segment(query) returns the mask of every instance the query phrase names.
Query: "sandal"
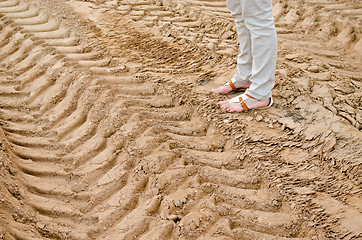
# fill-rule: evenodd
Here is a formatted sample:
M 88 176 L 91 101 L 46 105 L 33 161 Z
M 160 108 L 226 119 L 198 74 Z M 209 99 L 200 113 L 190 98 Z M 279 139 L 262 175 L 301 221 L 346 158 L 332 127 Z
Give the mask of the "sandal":
M 241 95 L 233 98 L 229 100 L 229 103 L 239 103 L 245 112 L 250 111 L 248 110 L 259 109 L 265 109 L 271 107 L 273 104 L 273 100 L 271 96 L 270 101 L 268 105 L 263 107 L 251 108 L 251 109 L 245 104 L 245 100 L 249 98 L 256 99 L 248 94 L 245 93 Z
M 227 94 L 232 92 L 236 92 L 247 89 L 249 87 L 242 87 L 236 88 L 233 82 L 232 81 L 231 79 L 230 81 L 224 84 L 223 86 L 228 86 L 228 84 L 231 88 L 231 91 L 219 92 L 212 91 L 212 92 L 222 94 Z

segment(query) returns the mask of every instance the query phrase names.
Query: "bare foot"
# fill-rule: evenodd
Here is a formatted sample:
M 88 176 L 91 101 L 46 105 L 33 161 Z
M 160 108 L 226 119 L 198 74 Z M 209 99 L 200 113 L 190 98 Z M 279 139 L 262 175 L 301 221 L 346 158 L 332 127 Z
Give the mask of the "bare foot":
M 230 85 L 229 81 L 228 83 L 224 84 L 224 85 L 217 88 L 216 89 L 212 89 L 211 92 L 213 93 L 226 94 L 231 92 L 234 91 Z M 245 89 L 249 88 L 251 84 L 247 84 L 238 82 L 234 82 L 236 83 L 233 83 L 236 89 Z
M 264 100 L 259 100 L 251 98 L 245 97 L 245 95 L 244 94 L 234 98 L 219 102 L 220 106 L 224 109 L 229 112 L 241 112 L 245 111 L 240 102 L 239 101 L 240 96 L 243 96 L 244 102 L 246 106 L 249 110 L 254 109 L 258 109 L 268 107 L 272 105 L 272 100 L 271 98 Z

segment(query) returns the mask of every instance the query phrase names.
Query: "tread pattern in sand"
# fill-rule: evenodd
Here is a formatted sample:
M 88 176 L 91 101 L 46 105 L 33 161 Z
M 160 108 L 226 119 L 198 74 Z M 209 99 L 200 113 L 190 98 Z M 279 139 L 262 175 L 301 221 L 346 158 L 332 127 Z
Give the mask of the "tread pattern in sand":
M 285 125 L 297 133 L 304 134 L 307 139 L 315 141 L 321 137 L 325 131 L 337 122 L 345 122 L 360 131 L 362 127 L 361 90 L 361 29 L 360 24 L 362 16 L 360 1 L 279 1 L 274 4 L 273 11 L 279 39 L 279 49 L 277 75 L 277 85 L 273 94 L 280 99 L 280 105 L 288 110 L 283 115 L 288 115 L 288 111 L 299 117 L 293 119 L 275 116 L 281 124 Z M 219 56 L 233 60 L 237 53 L 236 37 L 233 19 L 227 11 L 225 1 L 186 1 L 182 3 L 174 0 L 147 1 L 140 2 L 132 1 L 121 1 L 116 5 L 99 4 L 99 9 L 107 9 L 115 14 L 122 14 L 146 25 L 158 27 L 165 36 L 175 40 L 180 44 L 191 47 L 197 46 L 208 51 L 211 56 Z M 355 181 L 360 182 L 358 174 L 362 171 L 360 167 L 360 156 L 352 154 L 335 164 L 341 171 L 350 173 L 349 177 Z M 343 136 L 335 136 L 339 138 L 345 138 L 352 142 L 358 141 L 359 137 L 355 138 L 344 134 L 341 130 Z M 226 68 L 223 64 L 220 68 Z M 305 124 L 307 128 L 303 130 Z
M 356 66 L 361 62 L 362 42 L 360 23 L 362 18 L 361 7 L 359 1 L 327 1 L 279 1 L 274 4 L 273 11 L 282 52 L 279 56 L 280 69 L 287 68 L 281 73 L 288 76 L 295 75 L 295 82 L 301 82 L 299 87 L 304 94 L 311 95 L 311 101 L 315 101 L 322 105 L 328 111 L 348 121 L 351 125 L 360 130 L 362 126 L 360 101 L 361 97 L 359 93 L 361 77 L 361 68 Z M 187 1 L 183 2 L 167 0 L 161 1 L 122 1 L 112 5 L 106 3 L 98 7 L 112 10 L 115 14 L 123 14 L 138 22 L 142 22 L 146 25 L 159 27 L 164 36 L 171 37 L 181 44 L 191 46 L 196 46 L 222 56 L 235 56 L 237 52 L 235 29 L 232 18 L 228 12 L 225 1 Z M 352 52 L 352 57 L 346 57 L 344 51 Z M 314 58 L 305 58 L 306 53 L 310 54 Z M 290 102 L 292 101 L 287 94 L 285 101 Z M 348 84 L 349 88 L 344 88 L 344 84 Z M 348 83 L 343 83 L 347 79 Z
M 305 237 L 305 221 L 283 198 L 281 193 L 270 189 L 255 167 L 241 166 L 240 153 L 232 151 L 226 138 L 210 125 L 191 107 L 166 93 L 176 85 L 162 74 L 175 67 L 174 63 L 163 62 L 163 69 L 157 69 L 152 59 L 142 56 L 147 69 L 129 68 L 123 59 L 110 58 L 103 48 L 98 48 L 81 38 L 60 20 L 35 5 L 17 0 L 2 0 L 0 4 L 0 82 L 1 86 L 0 99 L 2 128 L 19 170 L 21 195 L 26 207 L 22 216 L 9 220 L 9 230 L 13 239 L 90 239 L 150 239 L 295 239 Z M 281 102 L 293 102 L 295 95 L 287 92 L 296 87 L 302 96 L 314 93 L 308 103 L 322 102 L 322 106 L 349 121 L 351 126 L 360 129 L 358 102 L 337 100 L 358 95 L 359 81 L 358 69 L 338 65 L 339 57 L 326 46 L 300 40 L 296 26 L 304 24 L 312 17 L 296 11 L 300 6 L 297 1 L 279 2 L 274 6 L 280 40 L 297 41 L 304 51 L 289 55 L 290 48 L 283 49 L 278 62 L 285 62 L 287 71 L 280 71 L 281 85 L 275 91 Z M 196 43 L 198 47 L 221 56 L 235 54 L 235 38 L 232 21 L 222 1 L 186 1 L 181 4 L 174 1 L 119 1 L 115 6 L 103 6 L 138 21 L 144 21 L 148 27 L 157 26 L 168 37 L 174 38 L 182 45 Z M 327 152 L 337 146 L 334 133 L 318 135 L 311 130 L 302 132 L 311 138 L 305 144 L 318 144 Z M 321 86 L 328 81 L 327 89 L 347 77 L 351 80 L 351 92 L 328 90 L 333 99 L 321 100 Z M 351 204 L 322 195 L 312 202 L 319 207 L 328 209 L 333 217 L 334 212 L 327 206 L 331 202 L 348 212 L 356 209 Z M 335 162 L 355 182 L 360 181 L 358 159 L 351 158 L 345 163 Z M 307 76 L 312 86 L 294 84 L 288 89 L 284 83 L 291 75 L 295 81 Z M 323 13 L 332 8 L 318 8 L 324 1 L 308 1 L 308 5 Z M 298 136 L 296 123 L 282 117 L 284 128 L 294 129 Z M 352 31 L 342 36 L 356 36 L 350 43 L 358 50 L 358 34 Z M 353 24 L 360 16 L 358 11 L 348 15 L 345 8 L 343 12 Z M 347 221 L 348 237 L 358 237 L 358 229 L 350 230 Z M 200 19 L 215 15 L 215 25 Z M 329 79 L 325 79 L 331 66 L 337 71 Z M 315 59 L 304 59 L 305 51 L 312 52 Z M 335 112 L 324 105 L 324 101 L 332 101 Z M 297 188 L 301 194 L 310 195 L 307 188 Z M 129 61 L 138 66 L 139 60 L 130 56 Z M 332 35 L 330 42 L 337 41 L 339 35 Z M 318 65 L 318 72 L 312 69 L 312 65 Z M 315 28 L 310 30 L 312 34 L 319 31 Z M 288 180 L 288 173 L 280 177 Z M 330 66 L 320 65 L 327 61 Z M 200 6 L 207 11 L 201 13 Z M 348 106 L 358 110 L 352 112 Z M 317 119 L 319 124 L 325 119 Z
M 246 235 L 252 238 L 286 238 L 298 236 L 300 229 L 300 220 L 293 212 L 280 209 L 282 199 L 260 185 L 260 180 L 249 170 L 224 166 L 237 164 L 237 156 L 231 151 L 223 151 L 226 141 L 195 115 L 190 107 L 177 104 L 169 97 L 158 92 L 159 78 L 150 74 L 135 74 L 114 63 L 100 53 L 89 48 L 60 21 L 34 5 L 16 1 L 0 1 L 1 44 L 1 115 L 2 127 L 12 153 L 14 161 L 19 169 L 20 185 L 23 200 L 27 206 L 22 215 L 32 217 L 19 222 L 15 219 L 9 222 L 9 232 L 14 239 L 58 238 L 63 239 L 128 239 L 136 237 L 143 239 L 154 237 L 164 239 L 176 236 L 180 239 L 191 239 L 201 235 L 236 239 Z M 35 227 L 32 231 L 24 232 L 28 225 Z

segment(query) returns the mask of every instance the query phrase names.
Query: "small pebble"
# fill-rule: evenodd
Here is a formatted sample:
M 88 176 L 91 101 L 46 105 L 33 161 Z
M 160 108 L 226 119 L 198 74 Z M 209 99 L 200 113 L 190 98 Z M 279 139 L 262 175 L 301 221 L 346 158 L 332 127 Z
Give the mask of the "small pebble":
M 186 44 L 187 43 L 185 39 L 182 38 L 178 43 L 181 44 Z
M 215 44 L 211 42 L 207 44 L 207 48 L 211 50 L 214 50 L 215 48 Z
M 308 69 L 308 71 L 315 73 L 318 73 L 319 71 L 319 66 L 313 65 L 315 66 L 310 66 Z
M 38 229 L 42 229 L 46 226 L 45 225 L 39 222 L 38 223 L 37 221 L 36 226 Z
M 192 43 L 196 41 L 197 37 L 195 36 L 191 36 L 189 40 L 191 41 L 189 42 L 193 42 Z
M 291 209 L 294 209 L 295 207 L 295 203 L 292 203 L 291 205 Z
M 263 118 L 261 115 L 257 115 L 256 117 L 256 121 L 260 122 Z

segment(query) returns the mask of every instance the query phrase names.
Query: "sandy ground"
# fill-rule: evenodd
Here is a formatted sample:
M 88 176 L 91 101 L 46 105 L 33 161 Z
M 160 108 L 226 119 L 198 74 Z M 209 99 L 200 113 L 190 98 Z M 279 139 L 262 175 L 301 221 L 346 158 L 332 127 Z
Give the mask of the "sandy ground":
M 235 72 L 235 58 L 238 51 L 234 24 L 223 0 L 68 0 L 0 0 L 0 239 L 200 239 L 362 239 L 362 233 L 362 35 L 361 31 L 362 7 L 360 0 L 275 0 L 273 9 L 279 38 L 278 63 L 274 93 L 275 103 L 271 109 L 240 114 L 224 113 L 216 103 L 231 96 L 212 95 L 209 90 L 229 80 Z

